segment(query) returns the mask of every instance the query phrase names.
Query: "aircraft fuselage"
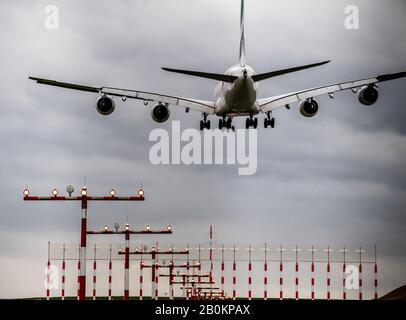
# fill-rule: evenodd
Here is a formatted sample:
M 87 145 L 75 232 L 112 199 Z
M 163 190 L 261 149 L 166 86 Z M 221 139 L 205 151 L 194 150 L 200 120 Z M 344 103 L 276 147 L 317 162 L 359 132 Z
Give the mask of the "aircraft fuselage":
M 257 93 L 258 85 L 253 81 L 252 76 L 255 75 L 255 71 L 248 65 L 244 66 L 236 65 L 228 69 L 225 73 L 227 75 L 231 75 L 239 77 L 233 83 L 219 82 L 214 92 L 215 110 L 215 114 L 219 116 L 237 116 L 255 114 L 259 113 L 259 105 L 257 99 Z

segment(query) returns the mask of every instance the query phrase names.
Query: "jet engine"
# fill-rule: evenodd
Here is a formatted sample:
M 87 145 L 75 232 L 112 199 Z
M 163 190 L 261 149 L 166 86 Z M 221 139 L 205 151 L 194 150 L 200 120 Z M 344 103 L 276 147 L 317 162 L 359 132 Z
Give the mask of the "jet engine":
M 113 112 L 115 108 L 115 104 L 112 98 L 109 97 L 105 95 L 100 97 L 99 98 L 96 103 L 96 108 L 99 113 L 103 115 L 109 115 Z
M 305 117 L 312 117 L 316 115 L 318 111 L 318 104 L 316 100 L 312 99 L 310 100 L 305 100 L 301 101 L 300 106 L 300 113 Z
M 159 103 L 152 108 L 151 112 L 151 116 L 153 120 L 159 123 L 162 123 L 169 119 L 170 113 L 169 108 L 165 105 L 161 103 Z
M 373 86 L 363 86 L 358 92 L 358 99 L 360 103 L 367 106 L 375 104 L 377 102 L 379 95 L 377 89 Z

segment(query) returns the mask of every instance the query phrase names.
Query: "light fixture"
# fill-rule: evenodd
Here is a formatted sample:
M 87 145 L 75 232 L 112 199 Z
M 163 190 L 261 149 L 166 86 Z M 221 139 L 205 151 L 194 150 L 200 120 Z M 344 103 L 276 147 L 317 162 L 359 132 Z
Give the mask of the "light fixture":
M 146 229 L 149 233 L 151 229 L 151 227 L 149 225 L 146 227 Z
M 168 231 L 171 231 L 172 229 L 171 225 L 168 225 L 167 228 Z
M 30 193 L 28 189 L 25 189 L 23 192 L 24 196 L 27 197 L 28 197 Z
M 86 196 L 87 194 L 87 189 L 85 185 L 84 188 L 83 186 L 81 192 L 82 196 Z
M 105 226 L 104 229 L 105 232 L 107 232 L 109 228 L 107 227 L 109 226 Z
M 53 189 L 52 191 L 52 195 L 56 197 L 58 194 L 58 190 L 57 189 Z
M 109 193 L 111 197 L 115 197 L 116 195 L 116 191 L 113 189 L 112 188 L 109 192 Z
M 141 189 L 138 191 L 138 195 L 141 197 L 145 196 L 144 195 L 144 193 L 143 189 Z
M 128 231 L 129 230 L 129 226 L 128 222 L 125 226 L 125 230 Z

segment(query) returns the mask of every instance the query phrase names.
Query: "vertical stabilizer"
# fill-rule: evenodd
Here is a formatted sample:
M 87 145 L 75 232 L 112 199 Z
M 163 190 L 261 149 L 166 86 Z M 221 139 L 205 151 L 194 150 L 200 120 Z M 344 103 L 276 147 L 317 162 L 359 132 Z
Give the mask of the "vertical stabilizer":
M 244 66 L 246 65 L 245 46 L 244 27 L 244 0 L 241 0 L 241 4 L 240 21 L 240 45 L 239 62 L 240 66 Z

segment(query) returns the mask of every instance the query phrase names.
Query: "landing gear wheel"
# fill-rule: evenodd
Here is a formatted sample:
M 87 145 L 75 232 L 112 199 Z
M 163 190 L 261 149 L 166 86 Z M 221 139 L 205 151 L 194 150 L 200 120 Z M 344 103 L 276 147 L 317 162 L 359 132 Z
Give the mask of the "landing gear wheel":
M 246 121 L 246 129 L 249 129 L 250 127 L 250 122 L 251 122 L 249 118 L 247 118 Z
M 266 117 L 264 120 L 264 128 L 267 128 L 268 126 L 268 120 Z
M 219 129 L 221 130 L 223 127 L 223 120 L 221 119 L 219 119 Z
M 253 121 L 253 128 L 256 129 L 257 129 L 258 123 L 258 118 L 255 118 Z
M 231 117 L 227 119 L 227 121 L 226 125 L 228 129 L 231 129 L 232 125 L 232 118 Z
M 211 124 L 210 120 L 208 120 L 207 122 L 206 120 L 206 125 L 205 126 L 207 130 L 210 130 Z
M 202 119 L 200 122 L 200 130 L 203 131 L 204 127 L 204 123 Z
M 269 121 L 269 123 L 272 129 L 273 128 L 275 127 L 275 118 L 271 118 Z

